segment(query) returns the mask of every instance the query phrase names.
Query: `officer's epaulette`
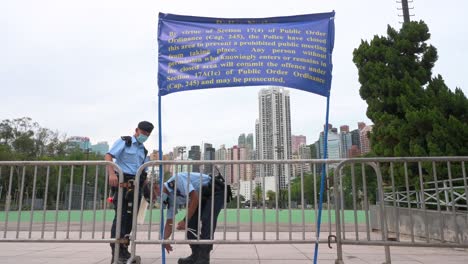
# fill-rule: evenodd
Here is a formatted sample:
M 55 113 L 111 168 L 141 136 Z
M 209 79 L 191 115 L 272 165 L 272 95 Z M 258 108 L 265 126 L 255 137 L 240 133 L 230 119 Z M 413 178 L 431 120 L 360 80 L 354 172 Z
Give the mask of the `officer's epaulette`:
M 122 138 L 123 142 L 124 140 L 127 147 L 131 146 L 132 142 L 132 137 L 130 136 L 121 136 L 121 140 Z

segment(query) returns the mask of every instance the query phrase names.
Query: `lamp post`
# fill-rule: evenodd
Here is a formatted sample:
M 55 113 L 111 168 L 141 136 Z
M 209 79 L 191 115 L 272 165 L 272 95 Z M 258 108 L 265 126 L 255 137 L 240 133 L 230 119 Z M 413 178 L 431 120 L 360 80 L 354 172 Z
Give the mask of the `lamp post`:
M 184 154 L 186 152 L 185 148 L 186 149 L 185 145 L 184 147 L 180 147 L 178 148 L 178 152 L 181 156 L 181 160 L 183 160 Z M 181 167 L 180 171 L 183 171 L 183 166 L 181 163 Z

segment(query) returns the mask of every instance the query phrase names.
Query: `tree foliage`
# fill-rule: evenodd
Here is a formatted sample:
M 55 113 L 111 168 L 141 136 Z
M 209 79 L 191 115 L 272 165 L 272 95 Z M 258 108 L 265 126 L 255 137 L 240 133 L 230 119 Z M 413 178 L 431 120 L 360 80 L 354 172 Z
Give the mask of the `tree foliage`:
M 396 30 L 389 26 L 387 30 L 387 36 L 375 36 L 370 42 L 362 41 L 361 45 L 355 50 L 353 60 L 359 71 L 359 80 L 361 84 L 360 95 L 368 104 L 367 115 L 372 121 L 374 125 L 371 135 L 372 154 L 379 156 L 468 156 L 468 101 L 462 90 L 458 88 L 453 92 L 445 85 L 443 78 L 439 75 L 432 77 L 432 69 L 438 57 L 436 48 L 427 43 L 430 38 L 429 28 L 423 21 L 405 23 L 400 31 Z
M 59 132 L 50 130 L 50 129 L 41 127 L 37 122 L 33 122 L 31 118 L 25 117 L 11 120 L 7 119 L 2 121 L 0 124 L 0 156 L 1 160 L 30 160 L 49 159 L 52 157 L 59 157 L 65 155 L 66 143 L 64 135 L 60 135 Z
M 24 160 L 28 161 L 41 160 L 102 160 L 103 157 L 94 153 L 86 153 L 77 148 L 67 149 L 66 137 L 57 131 L 53 131 L 47 128 L 41 127 L 38 123 L 27 117 L 9 120 L 7 119 L 0 122 L 0 161 L 19 161 Z M 58 190 L 61 191 L 59 199 L 63 202 L 66 191 L 67 184 L 82 185 L 84 178 L 86 187 L 93 188 L 97 167 L 95 166 L 86 166 L 86 172 L 84 166 L 75 166 L 73 169 L 73 181 L 71 182 L 72 174 L 70 166 L 64 166 L 60 175 L 59 170 L 59 166 L 39 166 L 35 172 L 35 166 L 0 166 L 0 186 L 5 194 L 11 184 L 12 199 L 18 201 L 21 188 L 23 184 L 24 202 L 32 197 L 35 183 L 35 198 L 44 198 L 46 187 L 48 190 L 48 205 L 53 206 L 60 201 L 55 200 Z M 102 193 L 104 188 L 104 177 L 98 177 L 98 184 L 99 193 Z M 0 207 L 4 205 L 3 200 L 7 197 L 4 194 L 0 199 Z M 104 175 L 104 169 L 101 167 L 99 175 Z M 34 175 L 38 176 L 34 183 Z

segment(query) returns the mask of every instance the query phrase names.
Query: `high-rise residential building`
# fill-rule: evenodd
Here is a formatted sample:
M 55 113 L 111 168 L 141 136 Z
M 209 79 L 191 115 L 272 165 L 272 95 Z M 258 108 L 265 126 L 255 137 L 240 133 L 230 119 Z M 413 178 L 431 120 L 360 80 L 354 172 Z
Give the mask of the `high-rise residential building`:
M 340 127 L 340 149 L 341 147 L 340 154 L 340 158 L 348 158 L 348 154 L 350 148 L 351 150 L 352 142 L 352 137 L 350 132 L 349 131 L 349 126 L 345 125 L 341 126 Z
M 358 122 L 358 129 L 361 130 L 365 128 L 366 126 L 367 125 L 363 122 Z
M 245 147 L 246 145 L 246 137 L 244 133 L 243 133 L 239 136 L 238 141 L 238 147 Z
M 74 136 L 67 139 L 66 148 L 68 150 L 78 149 L 84 151 L 89 151 L 91 147 L 90 138 L 88 137 L 76 136 Z
M 337 128 L 333 128 L 331 124 L 329 124 L 329 128 L 327 138 L 327 158 L 330 159 L 339 159 L 340 157 L 340 137 L 338 134 Z M 318 149 L 319 158 L 323 159 L 324 157 L 325 159 L 324 150 L 324 132 L 321 132 L 320 135 L 318 143 L 320 143 L 315 145 Z
M 299 159 L 312 159 L 311 150 L 310 146 L 303 144 L 302 143 L 299 147 L 298 152 Z M 303 173 L 307 173 L 312 171 L 311 168 L 311 164 L 309 163 L 302 163 L 297 167 L 299 174 L 295 174 L 300 176 L 301 170 Z
M 259 93 L 259 104 L 258 141 L 257 149 L 258 159 L 263 160 L 276 160 L 291 159 L 292 155 L 291 144 L 291 126 L 290 101 L 289 92 L 283 88 L 275 87 L 267 89 L 262 89 Z M 288 183 L 287 180 L 291 172 L 291 166 L 282 164 L 284 165 L 265 165 L 263 170 L 263 176 L 273 176 L 277 182 L 280 189 L 285 189 Z
M 215 160 L 227 160 L 227 149 L 226 149 L 224 144 L 223 144 L 219 146 L 219 147 L 215 152 Z M 227 179 L 226 177 L 226 173 L 227 165 L 223 164 L 219 164 L 218 166 L 218 170 L 219 168 L 221 174 Z
M 372 130 L 372 126 L 366 126 L 361 130 L 360 131 L 360 135 L 361 149 L 361 153 L 364 154 L 369 153 L 371 150 L 371 145 L 369 135 L 370 134 Z
M 351 131 L 351 139 L 352 145 L 356 146 L 360 153 L 361 144 L 360 141 L 360 133 L 359 129 L 356 129 Z
M 240 172 L 240 176 L 242 180 L 250 180 L 252 179 L 252 175 L 247 175 L 247 167 L 251 167 L 247 164 L 240 164 L 239 166 Z M 249 153 L 247 148 L 243 147 L 242 147 L 240 148 L 239 149 L 239 160 L 249 160 Z
M 203 153 L 204 160 L 215 160 L 215 148 L 212 147 L 212 144 L 208 143 L 204 143 L 204 155 Z M 213 165 L 209 164 L 205 164 L 204 167 L 204 171 L 202 171 L 206 174 L 212 174 L 213 172 Z
M 341 156 L 340 140 L 340 136 L 338 133 L 338 132 L 337 128 L 333 128 L 329 131 L 328 140 L 328 159 L 339 159 Z
M 352 145 L 348 152 L 348 158 L 352 158 L 359 157 L 361 154 L 360 150 L 357 145 Z
M 253 150 L 254 148 L 254 142 L 253 135 L 254 134 L 250 133 L 247 135 L 246 142 L 246 148 L 250 150 Z
M 260 126 L 259 121 L 260 120 L 256 119 L 255 126 L 255 159 L 260 159 L 260 143 L 261 139 L 260 136 Z M 255 177 L 258 178 L 263 171 L 261 170 L 261 166 L 257 164 L 257 165 L 254 166 L 255 173 Z
M 201 153 L 200 146 L 196 145 L 193 146 L 192 145 L 188 153 L 188 159 L 193 160 L 201 160 Z M 195 172 L 200 172 L 200 165 L 193 165 L 192 167 L 192 171 Z
M 233 165 L 231 164 L 225 166 L 225 172 L 226 176 L 225 180 L 230 184 L 233 185 L 234 182 L 233 177 L 233 172 L 232 174 Z M 226 151 L 226 160 L 233 160 L 233 148 L 228 148 Z
M 306 145 L 306 136 L 300 135 L 292 135 L 291 137 L 292 147 L 292 151 L 293 155 L 295 153 L 297 154 L 299 150 L 299 146 L 302 145 Z
M 96 144 L 91 146 L 91 151 L 96 153 L 100 155 L 104 155 L 105 154 L 109 151 L 109 147 L 108 142 L 104 141 L 103 142 L 99 142 Z
M 232 167 L 232 179 L 234 187 L 237 187 L 240 179 L 241 179 L 241 169 L 239 165 L 237 164 L 233 164 Z M 240 160 L 240 149 L 237 145 L 232 147 L 232 159 L 230 160 L 236 161 Z
M 349 126 L 347 125 L 344 125 L 340 126 L 340 133 L 347 133 L 351 132 L 349 130 Z

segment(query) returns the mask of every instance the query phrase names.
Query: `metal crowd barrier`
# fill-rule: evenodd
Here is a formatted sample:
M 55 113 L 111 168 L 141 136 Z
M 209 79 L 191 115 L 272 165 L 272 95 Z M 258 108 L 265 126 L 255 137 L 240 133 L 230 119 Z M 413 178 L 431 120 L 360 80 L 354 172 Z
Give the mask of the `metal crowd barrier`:
M 335 263 L 343 263 L 343 245 L 370 245 L 383 246 L 385 250 L 385 263 L 391 263 L 390 246 L 411 247 L 427 247 L 468 248 L 468 184 L 465 167 L 468 157 L 417 157 L 413 158 L 365 158 L 344 160 L 335 168 L 333 180 L 333 193 L 335 206 L 336 226 L 337 259 Z M 354 224 L 345 223 L 344 213 L 347 209 L 353 211 Z M 364 223 L 358 224 L 358 214 L 360 210 L 364 210 Z M 440 186 L 436 183 L 444 180 L 448 185 L 443 190 L 439 190 Z M 395 199 L 403 195 L 405 199 Z M 443 206 L 450 210 L 442 210 Z
M 164 240 L 161 231 L 161 219 L 153 219 L 153 211 L 159 211 L 160 216 L 163 212 L 162 207 L 152 210 L 155 206 L 153 202 L 153 184 L 151 188 L 149 216 L 143 225 L 137 226 L 138 218 L 137 207 L 134 207 L 131 241 L 131 251 L 132 257 L 129 261 L 136 260 L 136 244 L 274 244 L 315 243 L 317 239 L 316 228 L 320 182 L 322 163 L 329 167 L 337 166 L 339 160 L 300 160 L 224 161 L 182 161 L 153 161 L 143 164 L 138 170 L 135 181 L 136 185 L 140 183 L 139 178 L 142 172 L 147 170 L 150 178 L 159 180 L 159 166 L 163 166 L 165 174 L 172 175 L 182 171 L 187 172 L 197 171 L 204 174 L 217 175 L 218 171 L 224 176 L 226 182 L 234 188 L 234 200 L 227 204 L 227 185 L 225 185 L 225 193 L 223 209 L 219 215 L 216 233 L 208 240 L 189 240 L 185 231 L 176 231 L 175 224 L 188 212 L 188 201 L 179 212 L 179 216 L 172 226 L 172 234 L 168 240 Z M 323 231 L 328 232 L 329 236 L 335 233 L 333 206 L 329 191 L 324 193 Z M 322 235 L 319 243 L 329 243 L 326 235 Z M 247 202 L 241 202 L 241 193 L 249 198 Z M 135 195 L 133 203 L 137 204 L 139 198 Z M 326 186 L 330 186 L 329 177 Z M 291 197 L 292 193 L 296 194 L 295 198 Z M 305 201 L 307 192 L 309 200 Z M 176 179 L 175 188 L 179 184 Z M 274 181 L 277 177 L 281 181 Z M 210 207 L 213 211 L 213 202 Z M 163 260 L 165 255 L 162 249 Z M 201 189 L 196 191 L 201 194 Z M 295 190 L 290 190 L 294 186 Z
M 121 169 L 115 163 L 104 161 L 0 161 L 0 183 L 1 189 L 7 186 L 7 190 L 0 191 L 0 229 L 3 234 L 0 238 L 0 242 L 62 242 L 85 243 L 113 243 L 115 239 L 106 238 L 106 224 L 109 218 L 106 213 L 113 210 L 108 208 L 107 199 L 109 191 L 106 166 L 112 166 L 119 176 L 120 182 L 124 181 Z M 117 221 L 117 238 L 120 231 L 120 221 Z M 122 201 L 122 192 L 120 187 L 118 199 Z M 120 209 L 118 215 L 122 214 Z
M 421 157 L 417 158 L 376 158 L 337 160 L 217 161 L 154 161 L 143 164 L 139 169 L 135 181 L 135 189 L 139 188 L 139 177 L 145 169 L 153 179 L 159 179 L 159 165 L 163 166 L 165 174 L 172 175 L 182 171 L 198 171 L 202 173 L 216 175 L 218 169 L 234 190 L 234 200 L 228 204 L 226 195 L 215 235 L 208 240 L 188 240 L 185 232 L 176 232 L 174 224 L 171 237 L 167 240 L 161 239 L 161 208 L 155 208 L 152 192 L 146 219 L 138 226 L 138 206 L 133 207 L 133 230 L 130 237 L 132 257 L 129 262 L 136 258 L 136 244 L 285 244 L 316 243 L 318 235 L 316 228 L 319 188 L 322 165 L 325 164 L 327 173 L 322 220 L 322 232 L 318 243 L 328 243 L 329 239 L 336 236 L 337 256 L 336 263 L 343 263 L 343 245 L 375 245 L 384 247 L 386 263 L 391 263 L 390 246 L 468 248 L 468 182 L 465 166 L 468 157 Z M 124 182 L 122 170 L 112 162 L 100 161 L 0 161 L 0 232 L 4 233 L 0 238 L 0 242 L 38 242 L 123 243 L 118 239 L 105 238 L 109 235 L 111 217 L 107 213 L 113 214 L 106 200 L 109 194 L 108 178 L 106 166 L 112 166 L 119 175 L 119 183 Z M 121 209 L 119 205 L 117 212 L 117 222 L 116 237 L 120 237 Z M 187 211 L 188 202 L 179 211 L 179 221 Z M 123 191 L 121 186 L 118 192 L 118 203 L 122 205 Z M 138 196 L 134 195 L 132 204 L 138 204 Z

